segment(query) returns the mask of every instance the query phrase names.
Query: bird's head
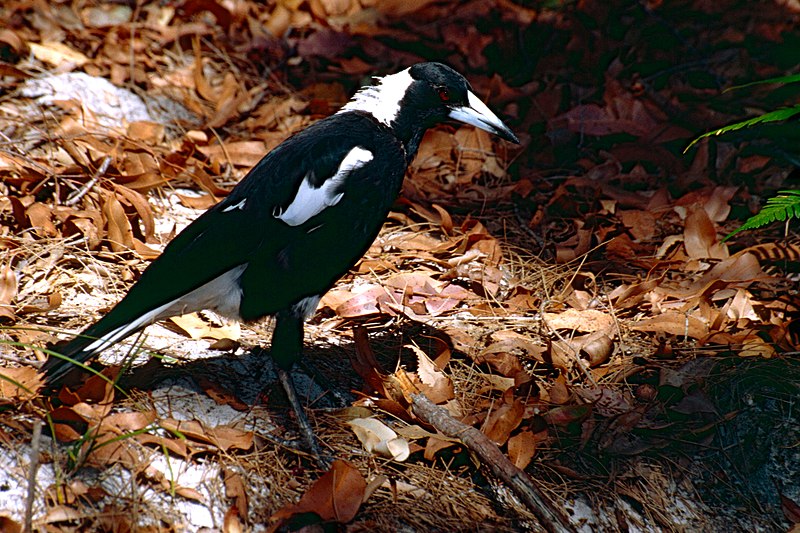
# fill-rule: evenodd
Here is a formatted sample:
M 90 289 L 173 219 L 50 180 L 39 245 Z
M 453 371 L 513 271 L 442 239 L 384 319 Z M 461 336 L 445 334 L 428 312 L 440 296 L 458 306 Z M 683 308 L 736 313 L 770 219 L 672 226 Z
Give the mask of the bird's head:
M 426 129 L 438 123 L 453 120 L 469 124 L 494 134 L 510 142 L 519 143 L 518 138 L 475 94 L 467 80 L 460 74 L 448 66 L 434 62 L 416 64 L 398 73 L 381 77 L 377 85 L 363 88 L 340 111 L 362 111 L 370 114 L 378 121 L 396 130 L 400 138 L 413 144 L 412 150 L 416 152 L 416 145 Z

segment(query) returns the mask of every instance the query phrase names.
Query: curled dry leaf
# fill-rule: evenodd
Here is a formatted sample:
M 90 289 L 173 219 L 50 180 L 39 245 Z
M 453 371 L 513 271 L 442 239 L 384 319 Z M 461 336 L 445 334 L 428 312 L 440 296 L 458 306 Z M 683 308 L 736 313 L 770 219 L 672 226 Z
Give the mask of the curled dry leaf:
M 155 233 L 155 220 L 150 205 L 147 200 L 142 194 L 122 185 L 115 185 L 115 191 L 121 198 L 134 207 L 139 218 L 142 222 L 146 242 L 153 242 Z
M 522 361 L 533 361 L 544 362 L 544 356 L 546 348 L 533 342 L 529 335 L 524 335 L 511 330 L 501 330 L 491 334 L 492 343 L 483 350 L 476 358 L 477 362 L 487 363 L 501 375 L 512 379 L 523 371 Z
M 509 457 L 516 467 L 520 469 L 525 469 L 529 464 L 535 454 L 537 440 L 534 434 L 528 430 L 524 430 L 512 436 L 508 440 L 508 453 Z
M 797 529 L 797 526 L 800 525 L 800 505 L 793 500 L 781 493 L 780 492 L 781 507 L 785 517 L 792 524 L 794 524 L 794 529 Z
M 433 461 L 439 451 L 453 447 L 462 444 L 458 441 L 453 439 L 446 438 L 443 436 L 430 436 L 427 441 L 424 451 L 424 459 L 428 461 Z
M 515 379 L 510 377 L 506 377 L 495 374 L 487 373 L 478 373 L 477 375 L 489 385 L 479 390 L 482 392 L 489 390 L 497 390 L 501 392 L 504 392 L 515 386 Z
M 50 508 L 42 519 L 44 523 L 49 524 L 68 521 L 79 521 L 84 515 L 84 511 L 80 511 L 71 507 L 63 505 L 60 505 Z
M 418 365 L 417 373 L 409 375 L 417 377 L 417 386 L 433 403 L 438 404 L 444 403 L 454 398 L 454 387 L 452 382 L 449 377 L 439 370 L 430 358 L 420 349 L 415 345 L 406 345 L 406 347 L 411 349 L 417 355 Z
M 33 367 L 27 366 L 17 368 L 4 368 L 0 369 L 0 404 L 14 403 L 21 400 L 27 400 L 33 398 L 38 390 L 43 384 L 42 378 Z
M 52 221 L 52 211 L 47 205 L 37 202 L 35 202 L 26 209 L 26 214 L 31 228 L 33 228 L 40 237 L 53 237 L 58 235 L 58 231 Z
M 410 453 L 409 442 L 402 438 L 398 437 L 397 433 L 387 426 L 375 418 L 357 418 L 346 422 L 352 429 L 368 453 L 375 453 L 381 456 L 401 462 L 406 460 Z
M 588 405 L 567 405 L 553 408 L 544 414 L 544 418 L 547 423 L 554 426 L 564 427 L 570 424 L 584 420 L 592 412 L 592 406 Z
M 330 470 L 313 483 L 297 504 L 285 506 L 270 517 L 271 524 L 269 531 L 274 532 L 287 523 L 293 516 L 308 513 L 314 513 L 320 517 L 323 522 L 335 522 L 341 524 L 349 523 L 355 516 L 362 504 L 367 484 L 360 472 L 351 463 L 341 460 L 336 460 Z
M 250 168 L 257 163 L 264 156 L 267 151 L 263 142 L 257 141 L 241 141 L 237 142 L 231 142 L 224 145 L 215 145 L 198 147 L 198 151 L 210 158 L 213 162 L 231 164 L 237 166 Z
M 776 350 L 774 345 L 757 336 L 754 336 L 743 344 L 739 354 L 742 357 L 759 357 L 768 358 L 776 356 Z
M 638 331 L 642 331 L 689 337 L 699 339 L 706 337 L 709 333 L 707 324 L 703 321 L 691 315 L 674 312 L 669 312 L 632 324 L 631 329 Z
M 219 425 L 215 427 L 208 427 L 198 420 L 179 421 L 171 419 L 164 419 L 159 422 L 161 427 L 169 431 L 182 435 L 200 442 L 210 444 L 223 451 L 234 449 L 246 450 L 252 447 L 254 439 L 253 432 L 229 425 Z
M 114 194 L 107 194 L 105 202 L 103 206 L 103 213 L 107 222 L 107 238 L 111 249 L 115 252 L 124 252 L 134 248 L 133 235 L 132 228 L 121 203 Z
M 656 232 L 656 218 L 655 214 L 649 211 L 641 210 L 627 210 L 625 211 L 620 211 L 618 215 L 623 223 L 634 238 L 640 241 L 648 240 L 654 236 Z
M 64 44 L 59 42 L 44 42 L 40 44 L 32 42 L 27 42 L 31 52 L 37 59 L 63 69 L 65 65 L 70 64 L 79 67 L 90 61 L 88 57 Z
M 556 367 L 570 369 L 576 357 L 581 357 L 588 358 L 590 367 L 594 367 L 606 362 L 610 357 L 613 351 L 613 341 L 610 335 L 605 331 L 598 331 L 585 335 L 572 337 L 567 339 L 554 341 L 552 344 L 552 351 L 553 363 Z
M 190 314 L 172 317 L 168 320 L 173 323 L 186 335 L 193 339 L 199 339 L 204 338 L 217 340 L 228 339 L 235 341 L 240 339 L 241 333 L 240 323 L 232 321 L 222 324 L 215 324 L 205 319 L 197 313 L 190 313 Z
M 231 510 L 236 509 L 239 516 L 247 516 L 249 512 L 249 506 L 247 492 L 247 487 L 244 479 L 240 473 L 232 470 L 229 466 L 223 470 L 223 479 L 225 487 L 225 495 L 228 499 L 232 499 L 234 503 Z
M 224 517 L 222 529 L 223 533 L 244 533 L 246 529 L 241 519 L 241 514 L 238 508 L 234 505 L 229 508 Z
M 555 330 L 560 329 L 585 332 L 607 331 L 612 330 L 614 323 L 613 317 L 609 314 L 598 310 L 590 309 L 583 310 L 573 309 L 568 309 L 560 313 L 543 313 L 542 315 L 547 324 L 550 328 Z
M 684 247 L 689 258 L 694 259 L 724 259 L 728 257 L 728 250 L 726 245 L 718 240 L 715 226 L 705 210 L 701 208 L 692 208 L 686 218 L 684 229 Z
M 567 403 L 571 397 L 565 376 L 562 372 L 557 377 L 548 391 L 549 399 L 552 403 L 561 405 Z
M 525 410 L 523 401 L 518 398 L 514 398 L 509 402 L 505 401 L 491 412 L 482 429 L 483 433 L 494 442 L 500 446 L 506 443 L 512 431 L 519 427 Z
M 131 439 L 126 438 L 118 439 L 113 437 L 107 438 L 100 437 L 103 440 L 91 441 L 87 441 L 83 447 L 84 451 L 91 451 L 87 457 L 87 464 L 103 469 L 113 464 L 120 464 L 129 469 L 133 469 L 139 467 L 143 464 L 144 458 L 141 448 Z
M 610 336 L 601 331 L 586 335 L 582 347 L 582 352 L 589 357 L 589 367 L 595 367 L 608 361 L 613 353 L 613 341 Z
M 5 323 L 12 323 L 16 321 L 16 317 L 13 306 L 13 302 L 17 294 L 17 290 L 18 285 L 16 276 L 12 268 L 10 263 L 4 263 L 0 268 L 0 322 Z
M 114 387 L 113 383 L 119 371 L 119 367 L 108 367 L 102 371 L 101 375 L 92 375 L 78 388 L 74 391 L 67 387 L 62 387 L 59 391 L 58 398 L 61 403 L 67 406 L 72 406 L 80 403 L 87 402 L 94 404 L 105 409 L 109 410 L 114 397 Z
M 19 315 L 31 314 L 48 312 L 53 310 L 60 306 L 63 300 L 61 293 L 58 290 L 37 299 L 29 304 L 22 306 L 18 311 Z M 0 304 L 0 316 L 2 316 L 2 304 Z
M 703 207 L 711 221 L 718 222 L 723 222 L 727 219 L 731 209 L 729 202 L 740 187 L 730 187 L 718 186 L 712 190 L 703 206 Z

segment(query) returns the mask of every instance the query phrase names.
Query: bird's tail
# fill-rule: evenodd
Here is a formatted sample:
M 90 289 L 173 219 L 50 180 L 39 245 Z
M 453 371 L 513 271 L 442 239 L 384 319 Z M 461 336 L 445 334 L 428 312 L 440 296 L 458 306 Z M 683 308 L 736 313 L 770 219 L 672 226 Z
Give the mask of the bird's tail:
M 46 382 L 50 385 L 57 385 L 76 367 L 76 363 L 84 363 L 97 354 L 150 324 L 159 318 L 164 306 L 152 310 L 132 320 L 121 321 L 119 317 L 120 306 L 116 307 L 99 321 L 65 344 L 50 349 L 58 355 L 51 354 L 41 369 L 46 375 Z

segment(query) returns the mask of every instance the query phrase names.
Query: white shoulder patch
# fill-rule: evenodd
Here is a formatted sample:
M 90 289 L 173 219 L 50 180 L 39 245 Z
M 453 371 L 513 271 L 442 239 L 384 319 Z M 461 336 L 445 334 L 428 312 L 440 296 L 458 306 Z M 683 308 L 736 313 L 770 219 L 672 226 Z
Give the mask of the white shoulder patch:
M 245 206 L 246 200 L 247 199 L 243 199 L 238 202 L 238 203 L 228 206 L 223 209 L 222 208 L 222 212 L 228 212 L 239 209 L 239 210 L 243 210 Z
M 304 178 L 293 200 L 285 210 L 277 210 L 273 215 L 291 226 L 299 226 L 328 207 L 336 205 L 341 199 L 344 193 L 338 191 L 348 175 L 353 171 L 362 167 L 374 158 L 373 153 L 363 147 L 354 147 L 345 157 L 340 164 L 335 175 L 328 179 L 318 188 L 311 184 L 308 175 Z
M 389 126 L 399 113 L 400 102 L 405 95 L 407 90 L 414 80 L 409 73 L 409 68 L 397 73 L 379 78 L 379 84 L 360 89 L 338 112 L 355 111 L 362 111 L 370 114 L 381 123 Z

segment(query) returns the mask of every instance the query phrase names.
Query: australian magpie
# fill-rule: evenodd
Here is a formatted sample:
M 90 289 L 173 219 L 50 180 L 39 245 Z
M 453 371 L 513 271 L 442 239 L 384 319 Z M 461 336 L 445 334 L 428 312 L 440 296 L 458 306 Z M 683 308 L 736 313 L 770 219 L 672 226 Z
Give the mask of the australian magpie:
M 476 96 L 465 78 L 442 63 L 419 63 L 378 80 L 378 84 L 360 89 L 337 113 L 297 132 L 265 156 L 220 203 L 213 206 L 177 235 L 143 273 L 124 298 L 102 318 L 68 343 L 54 348 L 61 356 L 51 356 L 43 366 L 49 384 L 58 384 L 74 366 L 73 361 L 82 362 L 154 322 L 173 316 L 206 309 L 247 322 L 271 315 L 275 317 L 271 349 L 280 380 L 291 400 L 308 445 L 317 451 L 313 435 L 295 394 L 288 370 L 301 355 L 304 320 L 313 314 L 322 295 L 362 257 L 377 235 L 400 190 L 407 167 L 414 157 L 427 128 L 451 119 L 476 126 L 518 144 L 515 134 Z

